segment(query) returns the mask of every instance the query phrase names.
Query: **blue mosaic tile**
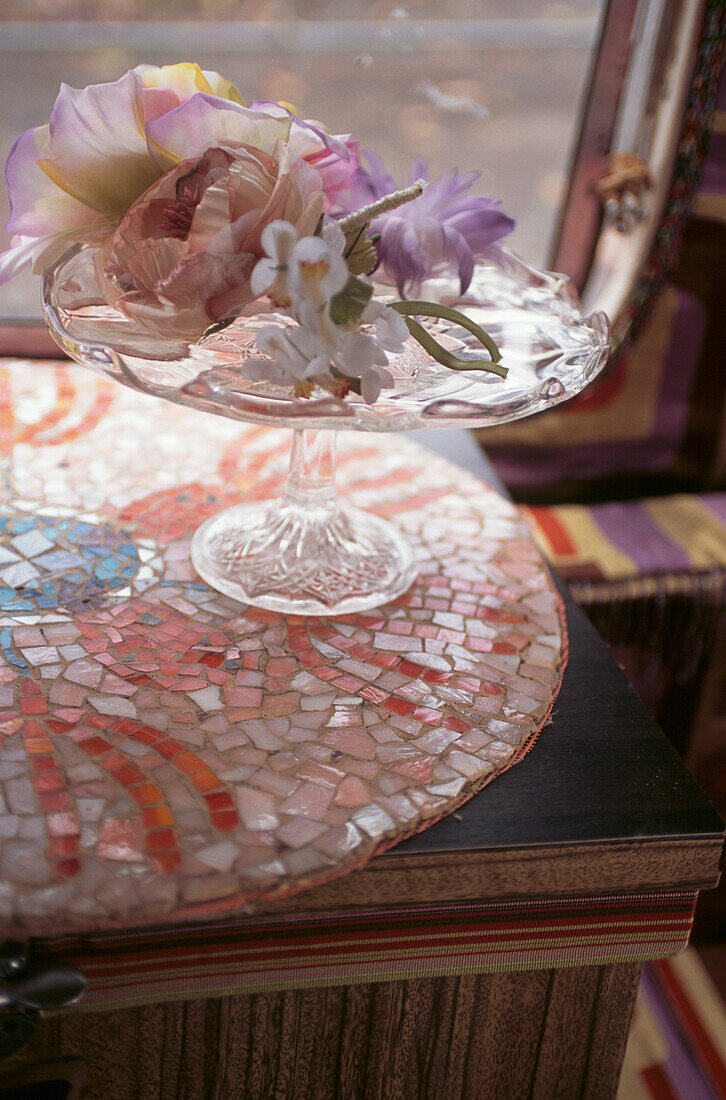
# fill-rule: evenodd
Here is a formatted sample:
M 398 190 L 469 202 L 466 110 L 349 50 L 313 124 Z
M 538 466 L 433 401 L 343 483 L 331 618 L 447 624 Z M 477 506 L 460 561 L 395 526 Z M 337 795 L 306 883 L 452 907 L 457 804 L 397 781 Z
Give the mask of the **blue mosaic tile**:
M 105 523 L 96 524 L 68 517 L 26 516 L 0 516 L 0 550 L 6 564 L 3 573 L 4 584 L 0 585 L 0 611 L 7 613 L 63 608 L 74 609 L 98 606 L 107 594 L 122 587 L 130 581 L 142 564 L 136 547 L 128 541 L 128 535 Z

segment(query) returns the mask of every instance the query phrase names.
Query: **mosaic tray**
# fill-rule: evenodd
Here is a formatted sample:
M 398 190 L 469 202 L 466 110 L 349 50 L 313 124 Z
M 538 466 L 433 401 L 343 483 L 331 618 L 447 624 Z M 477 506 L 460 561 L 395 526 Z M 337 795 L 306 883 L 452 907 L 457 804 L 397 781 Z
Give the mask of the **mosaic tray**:
M 255 899 L 293 892 L 339 875 L 454 809 L 527 751 L 548 714 L 560 683 L 564 649 L 558 597 L 517 510 L 476 479 L 406 440 L 349 433 L 341 438 L 338 481 L 359 505 L 400 524 L 419 556 L 419 577 L 408 594 L 378 611 L 332 619 L 294 619 L 240 605 L 200 583 L 189 561 L 189 537 L 203 519 L 242 498 L 272 497 L 283 486 L 290 439 L 288 431 L 240 425 L 130 392 L 73 367 L 17 362 L 0 369 L 0 452 L 4 463 L 0 510 L 0 925 L 5 933 L 49 934 L 153 923 L 254 907 Z

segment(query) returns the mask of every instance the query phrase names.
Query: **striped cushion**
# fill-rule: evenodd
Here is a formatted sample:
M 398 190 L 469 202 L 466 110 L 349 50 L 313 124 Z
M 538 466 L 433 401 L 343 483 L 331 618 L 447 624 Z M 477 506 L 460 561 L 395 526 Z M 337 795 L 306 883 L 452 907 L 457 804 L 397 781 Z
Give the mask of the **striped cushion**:
M 582 505 L 536 506 L 525 509 L 540 547 L 562 576 L 570 582 L 623 581 L 638 582 L 646 592 L 647 578 L 726 572 L 726 492 L 699 495 L 683 494 L 632 501 Z
M 722 703 L 726 696 L 726 675 L 719 639 L 726 638 L 726 492 L 702 495 L 684 495 L 591 505 L 543 506 L 526 509 L 540 547 L 568 582 L 574 594 L 616 656 L 631 682 L 677 748 L 696 769 L 705 757 L 722 750 L 726 727 Z M 718 805 L 726 806 L 726 796 L 717 798 Z

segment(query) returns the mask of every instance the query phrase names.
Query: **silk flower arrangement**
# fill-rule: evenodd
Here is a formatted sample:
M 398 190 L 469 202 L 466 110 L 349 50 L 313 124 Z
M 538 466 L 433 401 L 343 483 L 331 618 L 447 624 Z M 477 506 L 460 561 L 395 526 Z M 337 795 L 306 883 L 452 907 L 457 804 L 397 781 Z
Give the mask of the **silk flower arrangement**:
M 413 164 L 411 185 L 400 190 L 372 152 L 364 165 L 357 142 L 347 135 L 332 135 L 318 122 L 301 119 L 285 104 L 258 100 L 245 107 L 235 86 L 217 73 L 184 63 L 161 67 L 141 64 L 114 82 L 91 85 L 81 91 L 62 84 L 48 124 L 24 131 L 13 145 L 5 167 L 11 205 L 11 246 L 0 258 L 0 283 L 8 280 L 29 264 L 40 273 L 76 243 L 93 246 L 96 282 L 105 301 L 143 329 L 162 337 L 192 342 L 246 314 L 274 311 L 275 321 L 258 329 L 257 344 L 262 356 L 243 365 L 248 377 L 290 384 L 298 397 L 311 396 L 317 385 L 341 398 L 354 391 L 370 404 L 393 382 L 386 364 L 411 336 L 445 367 L 505 374 L 497 347 L 485 331 L 455 309 L 414 298 L 427 278 L 444 270 L 457 273 L 462 295 L 469 285 L 476 261 L 487 256 L 515 225 L 494 200 L 468 195 L 479 174 L 450 171 L 428 185 L 424 161 Z M 446 350 L 416 317 L 446 318 L 469 330 L 489 353 L 487 358 L 461 359 Z M 397 288 L 400 300 L 376 299 L 369 277 L 375 270 L 377 280 Z

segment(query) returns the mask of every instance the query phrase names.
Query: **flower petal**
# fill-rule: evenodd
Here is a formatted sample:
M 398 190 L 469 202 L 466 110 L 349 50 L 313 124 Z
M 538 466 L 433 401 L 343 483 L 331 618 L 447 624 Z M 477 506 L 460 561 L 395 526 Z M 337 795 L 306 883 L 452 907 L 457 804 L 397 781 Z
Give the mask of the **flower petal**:
M 203 303 L 199 303 L 190 309 L 180 310 L 173 306 L 137 292 L 132 292 L 117 299 L 116 308 L 130 319 L 155 335 L 191 342 L 197 340 L 211 323 Z
M 299 118 L 292 109 L 277 101 L 267 100 L 256 100 L 251 104 L 251 108 L 263 111 L 271 116 L 290 119 L 292 126 L 289 139 L 293 151 L 304 158 L 323 150 L 329 151 L 346 161 L 350 158 L 349 144 L 349 135 L 342 136 L 332 135 L 317 120 L 304 120 Z
M 277 264 L 273 259 L 263 258 L 257 262 L 250 279 L 250 287 L 252 292 L 255 297 L 259 297 L 269 290 L 277 278 L 279 273 Z
M 269 223 L 261 233 L 261 244 L 265 253 L 278 264 L 287 264 L 294 246 L 298 238 L 297 231 L 289 222 L 278 220 Z
M 183 62 L 171 65 L 159 66 L 143 64 L 136 66 L 135 71 L 141 78 L 144 89 L 170 91 L 176 98 L 175 106 L 187 101 L 194 95 L 200 92 L 230 100 L 241 105 L 242 100 L 235 86 L 228 80 L 215 71 L 209 70 L 202 70 L 197 63 Z
M 468 287 L 472 278 L 475 261 L 485 257 L 489 248 L 514 229 L 514 221 L 501 211 L 499 202 L 489 198 L 466 195 L 481 173 L 450 170 L 428 185 L 421 196 L 399 208 L 381 215 L 372 222 L 371 230 L 379 236 L 376 245 L 379 262 L 379 272 L 394 282 L 402 295 L 407 291 L 417 291 L 421 283 L 444 264 L 458 272 L 462 294 Z M 371 168 L 360 168 L 350 192 L 362 199 L 362 205 L 395 189 L 395 184 L 375 155 L 366 152 Z M 426 161 L 417 160 L 412 164 L 411 177 L 428 177 Z
M 310 301 L 319 302 L 326 301 L 345 286 L 349 274 L 346 262 L 333 248 L 320 238 L 306 237 L 299 240 L 293 251 L 290 278 L 290 282 L 293 292 Z
M 481 204 L 473 205 L 476 200 L 472 199 L 471 206 L 458 212 L 449 219 L 449 223 L 458 230 L 467 241 L 474 252 L 485 248 L 512 232 L 515 227 L 515 221 L 501 210 L 497 201 L 482 199 Z
M 101 214 L 115 218 L 121 216 L 133 201 L 141 195 L 159 175 L 159 169 L 149 155 L 143 129 L 140 77 L 131 70 L 116 82 L 89 86 L 81 91 L 63 84 L 51 114 L 48 153 L 39 160 L 40 167 L 59 188 Z
M 187 254 L 187 247 L 185 242 L 172 238 L 142 241 L 128 261 L 128 272 L 132 275 L 138 289 L 144 289 L 153 293 L 166 280 Z
M 155 288 L 157 294 L 181 308 L 188 308 L 200 301 L 207 303 L 208 322 L 227 314 L 226 301 L 232 291 L 235 300 L 245 304 L 251 300 L 249 280 L 256 258 L 248 254 L 222 255 L 206 252 L 195 252 L 184 256 L 171 271 Z
M 366 403 L 370 405 L 374 404 L 380 394 L 382 386 L 382 380 L 378 371 L 374 369 L 368 369 L 363 372 L 361 376 L 361 395 Z
M 162 170 L 166 171 L 183 159 L 200 156 L 205 150 L 213 146 L 247 144 L 271 154 L 277 141 L 287 139 L 293 121 L 288 117 L 278 118 L 199 92 L 185 103 L 161 117 L 148 122 L 146 128 L 149 149 Z
M 234 251 L 230 222 L 230 206 L 227 179 L 223 179 L 207 187 L 194 211 L 187 241 L 191 252 L 201 251 L 205 249 L 218 253 L 230 253 Z
M 6 165 L 6 177 L 10 199 L 11 213 L 6 228 L 13 235 L 44 237 L 71 229 L 83 230 L 90 227 L 97 228 L 102 221 L 97 212 L 58 188 L 39 166 L 37 162 L 46 149 L 49 137 L 49 126 L 27 130 L 19 136 L 11 148 Z
M 35 262 L 36 258 L 44 252 L 49 242 L 49 238 L 42 238 L 15 236 L 12 241 L 11 247 L 0 255 L 0 286 L 16 276 L 28 265 Z

